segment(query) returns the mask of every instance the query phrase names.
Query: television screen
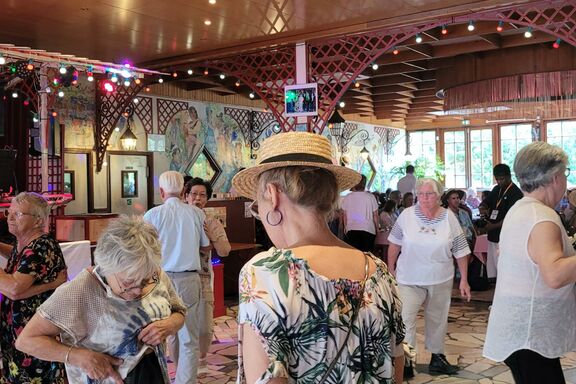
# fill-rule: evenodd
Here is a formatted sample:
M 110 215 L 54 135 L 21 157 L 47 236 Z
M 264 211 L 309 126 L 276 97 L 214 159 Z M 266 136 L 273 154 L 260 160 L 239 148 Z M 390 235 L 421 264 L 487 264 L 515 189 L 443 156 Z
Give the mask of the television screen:
M 317 116 L 318 111 L 317 83 L 310 83 L 308 84 L 290 85 L 285 87 L 285 115 L 294 117 L 299 116 Z

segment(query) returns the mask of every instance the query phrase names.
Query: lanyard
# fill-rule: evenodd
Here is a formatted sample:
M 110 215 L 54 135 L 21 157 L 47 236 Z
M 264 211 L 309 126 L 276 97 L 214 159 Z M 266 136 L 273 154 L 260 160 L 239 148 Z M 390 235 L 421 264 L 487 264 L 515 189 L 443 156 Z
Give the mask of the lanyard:
M 501 196 L 500 195 L 496 205 L 496 208 L 497 210 L 502 200 L 512 185 L 512 183 L 510 183 Z

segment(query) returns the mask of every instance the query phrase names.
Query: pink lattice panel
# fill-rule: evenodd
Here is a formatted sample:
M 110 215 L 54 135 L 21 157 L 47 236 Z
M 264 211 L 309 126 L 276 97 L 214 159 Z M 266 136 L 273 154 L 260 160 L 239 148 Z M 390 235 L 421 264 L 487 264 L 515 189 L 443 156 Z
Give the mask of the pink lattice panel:
M 247 85 L 263 99 L 284 131 L 295 130 L 296 119 L 284 116 L 284 86 L 295 83 L 295 47 L 290 46 L 258 52 L 240 55 L 209 61 L 204 64 L 208 67 L 217 69 L 236 77 Z
M 134 103 L 134 112 L 139 118 L 143 125 L 143 127 L 147 134 L 151 134 L 153 127 L 153 119 L 152 98 L 148 97 L 143 97 L 139 96 L 138 99 L 138 103 Z
M 163 99 L 157 99 L 158 128 L 159 134 L 165 134 L 168 124 L 173 116 L 178 112 L 184 110 L 188 109 L 188 103 L 179 101 Z
M 397 137 L 400 135 L 400 130 L 396 129 L 377 126 L 375 125 L 374 130 L 379 136 L 379 141 L 381 146 L 384 150 L 384 155 L 389 155 Z

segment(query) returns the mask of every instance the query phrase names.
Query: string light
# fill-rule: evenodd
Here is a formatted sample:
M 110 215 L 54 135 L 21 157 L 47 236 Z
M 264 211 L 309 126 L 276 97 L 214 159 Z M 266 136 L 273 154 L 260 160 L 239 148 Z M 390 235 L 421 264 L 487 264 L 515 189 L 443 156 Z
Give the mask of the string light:
M 178 74 L 176 71 L 172 73 L 172 77 L 175 78 L 179 77 L 178 76 Z
M 207 19 L 205 21 L 204 19 L 204 24 L 208 26 L 211 25 L 211 21 Z
M 525 30 L 524 37 L 526 38 L 530 38 L 534 35 L 532 33 L 532 29 L 530 26 L 526 32 Z
M 137 85 L 141 84 L 141 80 L 138 78 L 137 77 L 134 81 L 136 85 L 137 83 Z
M 447 35 L 448 33 L 448 31 L 446 25 L 443 25 L 441 30 L 441 34 L 443 35 Z
M 362 85 L 357 81 L 354 82 L 354 87 L 357 88 L 358 88 Z
M 560 47 L 561 39 L 559 38 L 552 44 L 554 45 L 552 45 L 554 49 L 558 49 Z
M 63 91 L 59 91 L 58 93 L 58 97 L 63 98 L 65 94 L 64 93 Z
M 373 63 L 372 65 L 372 69 L 375 71 L 378 70 L 379 66 L 377 63 Z
M 0 65 L 2 65 L 6 64 L 6 58 L 4 56 L 0 55 Z
M 470 31 L 471 32 L 475 30 L 475 26 L 473 21 L 471 20 L 470 20 L 467 28 L 469 32 Z
M 162 77 L 159 77 L 158 82 L 158 83 L 162 84 L 164 81 Z
M 115 74 L 113 74 L 110 79 L 112 82 L 116 83 L 118 80 L 118 76 Z
M 345 102 L 344 101 L 340 101 L 339 103 L 339 107 L 342 108 L 346 107 L 345 106 Z
M 498 32 L 502 32 L 503 30 L 503 21 L 499 21 L 498 26 L 497 25 L 496 29 Z
M 394 55 L 398 55 L 399 53 L 399 51 L 397 47 L 394 47 L 393 52 L 392 52 Z
M 14 91 L 11 96 L 13 97 L 11 98 L 18 98 L 18 93 L 15 91 Z
M 34 66 L 32 62 L 30 60 L 26 67 L 27 70 L 30 71 L 34 70 Z
M 188 75 L 193 75 L 193 68 L 192 70 L 191 68 L 187 70 Z
M 62 74 L 66 74 L 67 72 L 67 70 L 65 66 L 63 65 L 61 65 L 59 69 L 59 73 Z
M 249 98 L 252 99 L 256 98 L 255 97 L 255 94 L 252 92 L 249 93 Z
M 208 69 L 206 68 L 203 72 L 203 73 L 206 77 L 209 73 Z
M 130 82 L 129 80 L 125 80 L 124 82 L 124 86 L 127 87 L 129 87 L 131 83 Z
M 422 43 L 423 40 L 421 36 L 419 35 L 421 34 L 417 34 L 415 38 L 415 42 L 419 44 Z
M 221 73 L 219 76 L 220 79 L 223 80 L 224 80 L 226 76 L 225 75 L 224 73 Z
M 58 113 L 56 111 L 52 111 L 51 115 L 53 116 L 51 117 L 57 117 Z
M 94 81 L 94 77 L 92 72 L 87 72 L 87 79 L 89 82 L 93 82 Z
M 237 87 L 241 87 L 239 86 L 241 85 L 239 80 L 238 79 L 235 83 L 236 88 Z

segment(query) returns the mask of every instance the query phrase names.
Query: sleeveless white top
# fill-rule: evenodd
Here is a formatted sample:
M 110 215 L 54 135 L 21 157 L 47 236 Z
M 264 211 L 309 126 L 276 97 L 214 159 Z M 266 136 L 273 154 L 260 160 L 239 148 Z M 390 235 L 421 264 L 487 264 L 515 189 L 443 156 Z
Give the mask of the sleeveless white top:
M 527 247 L 529 236 L 534 226 L 540 222 L 549 221 L 557 225 L 562 233 L 563 250 L 565 257 L 572 257 L 575 253 L 565 232 L 559 217 L 553 210 L 534 198 L 524 197 L 511 208 L 504 220 L 499 243 L 500 253 L 498 265 L 498 277 L 493 304 L 491 309 L 483 354 L 488 358 L 495 361 L 503 361 L 516 351 L 526 349 L 534 351 L 549 359 L 559 357 L 567 352 L 576 350 L 576 298 L 575 285 L 571 284 L 557 289 L 551 288 L 545 284 L 538 267 L 529 256 Z

